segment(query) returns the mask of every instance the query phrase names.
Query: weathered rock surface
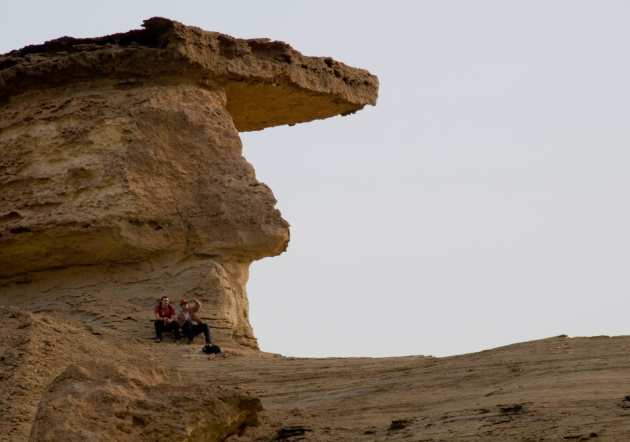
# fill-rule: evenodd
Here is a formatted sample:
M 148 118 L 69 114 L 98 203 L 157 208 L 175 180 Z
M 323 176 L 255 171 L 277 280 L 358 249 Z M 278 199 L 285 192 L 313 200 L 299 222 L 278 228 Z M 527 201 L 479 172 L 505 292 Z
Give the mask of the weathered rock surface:
M 220 386 L 200 386 L 193 381 L 167 380 L 162 376 L 152 377 L 134 367 L 120 367 L 108 362 L 86 362 L 80 365 L 70 365 L 51 384 L 42 396 L 31 432 L 31 439 L 39 441 L 136 441 L 141 440 L 164 441 L 182 440 L 195 441 L 220 441 L 258 423 L 257 414 L 262 409 L 260 400 L 240 393 L 228 392 Z
M 118 80 L 118 88 L 132 87 L 135 82 L 151 82 L 155 81 L 180 83 L 184 80 L 211 90 L 224 90 L 227 98 L 227 108 L 238 131 L 257 130 L 276 125 L 298 123 L 357 111 L 367 104 L 375 104 L 378 85 L 376 77 L 363 70 L 349 67 L 328 57 L 305 57 L 285 43 L 266 39 L 237 39 L 230 36 L 186 26 L 164 18 L 152 18 L 144 22 L 144 29 L 97 38 L 81 39 L 65 37 L 42 44 L 30 46 L 0 56 L 0 97 L 10 97 L 35 89 L 101 79 Z
M 271 190 L 256 179 L 253 167 L 243 158 L 239 132 L 351 113 L 376 100 L 376 77 L 328 58 L 305 57 L 285 44 L 262 39 L 242 40 L 190 27 L 166 19 L 156 18 L 145 21 L 144 29 L 93 39 L 63 38 L 0 55 L 0 199 L 0 303 L 61 311 L 67 316 L 99 321 L 99 303 L 118 303 L 116 322 L 126 317 L 149 319 L 154 300 L 164 293 L 174 298 L 195 297 L 207 301 L 204 311 L 220 342 L 258 348 L 249 321 L 245 286 L 251 261 L 283 253 L 289 241 L 288 223 L 281 217 Z M 144 321 L 134 332 L 147 332 Z
M 166 342 L 157 346 L 127 335 L 122 325 L 100 330 L 84 322 L 59 319 L 56 314 L 28 313 L 0 307 L 0 431 L 0 441 L 114 440 L 223 441 L 233 442 L 286 440 L 323 441 L 563 441 L 570 440 L 625 441 L 630 439 L 630 337 L 554 338 L 517 344 L 477 353 L 444 358 L 416 356 L 391 358 L 329 358 L 317 359 L 285 358 L 254 351 L 234 351 L 218 357 L 208 357 L 193 347 Z
M 14 309 L 0 308 L 0 441 L 135 441 L 140 440 L 163 441 L 218 441 L 243 431 L 248 426 L 258 425 L 258 414 L 262 408 L 260 400 L 235 388 L 227 388 L 215 383 L 207 383 L 207 379 L 192 378 L 168 368 L 153 351 L 133 339 L 111 340 L 79 322 L 73 323 L 45 315 L 25 313 Z

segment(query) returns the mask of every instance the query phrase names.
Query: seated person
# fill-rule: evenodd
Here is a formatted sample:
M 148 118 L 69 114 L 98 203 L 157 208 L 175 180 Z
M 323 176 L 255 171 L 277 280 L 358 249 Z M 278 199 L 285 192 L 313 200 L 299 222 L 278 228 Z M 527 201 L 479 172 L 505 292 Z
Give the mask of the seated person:
M 203 333 L 204 335 L 206 345 L 211 343 L 210 332 L 208 325 L 206 324 L 199 318 L 198 313 L 201 307 L 201 303 L 196 299 L 189 303 L 184 299 L 180 300 L 181 311 L 178 318 L 183 334 L 188 338 L 188 343 L 192 343 L 196 336 Z
M 155 319 L 154 323 L 156 336 L 155 341 L 157 342 L 161 342 L 163 333 L 165 331 L 172 331 L 176 340 L 179 340 L 180 336 L 180 328 L 175 316 L 175 310 L 167 296 L 162 296 L 155 308 Z

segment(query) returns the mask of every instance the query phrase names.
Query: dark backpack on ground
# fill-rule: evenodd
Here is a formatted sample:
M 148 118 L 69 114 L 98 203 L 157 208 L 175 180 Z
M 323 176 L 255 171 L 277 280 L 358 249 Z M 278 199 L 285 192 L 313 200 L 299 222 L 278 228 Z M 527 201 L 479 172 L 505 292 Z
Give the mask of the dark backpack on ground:
M 221 353 L 221 349 L 218 345 L 210 344 L 206 344 L 202 349 L 203 352 L 207 354 L 217 354 Z

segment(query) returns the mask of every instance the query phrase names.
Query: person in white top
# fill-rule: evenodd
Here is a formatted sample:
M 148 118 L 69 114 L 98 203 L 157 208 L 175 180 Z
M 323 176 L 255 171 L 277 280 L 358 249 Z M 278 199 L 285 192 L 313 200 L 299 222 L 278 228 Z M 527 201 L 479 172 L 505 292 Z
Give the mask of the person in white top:
M 201 308 L 201 303 L 196 299 L 189 303 L 186 299 L 181 299 L 180 304 L 181 310 L 178 316 L 178 321 L 181 327 L 182 332 L 188 339 L 188 343 L 192 343 L 196 336 L 202 333 L 204 334 L 205 344 L 211 344 L 211 337 L 210 330 L 207 324 L 202 321 L 198 315 Z

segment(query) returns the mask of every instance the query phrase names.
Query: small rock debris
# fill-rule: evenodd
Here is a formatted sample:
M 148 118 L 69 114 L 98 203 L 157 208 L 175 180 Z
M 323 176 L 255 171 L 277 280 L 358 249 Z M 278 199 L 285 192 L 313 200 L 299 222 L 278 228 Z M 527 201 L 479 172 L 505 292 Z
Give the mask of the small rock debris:
M 397 420 L 392 420 L 390 425 L 388 429 L 388 431 L 398 431 L 403 429 L 409 426 L 412 422 L 412 420 L 408 419 L 395 419 Z
M 524 406 L 521 404 L 515 403 L 517 404 L 504 405 L 500 405 L 498 406 L 501 413 L 506 414 L 516 414 L 521 413 L 525 411 Z
M 304 435 L 308 432 L 312 432 L 312 429 L 302 426 L 287 426 L 279 429 L 275 436 L 274 441 L 298 440 L 302 440 Z

